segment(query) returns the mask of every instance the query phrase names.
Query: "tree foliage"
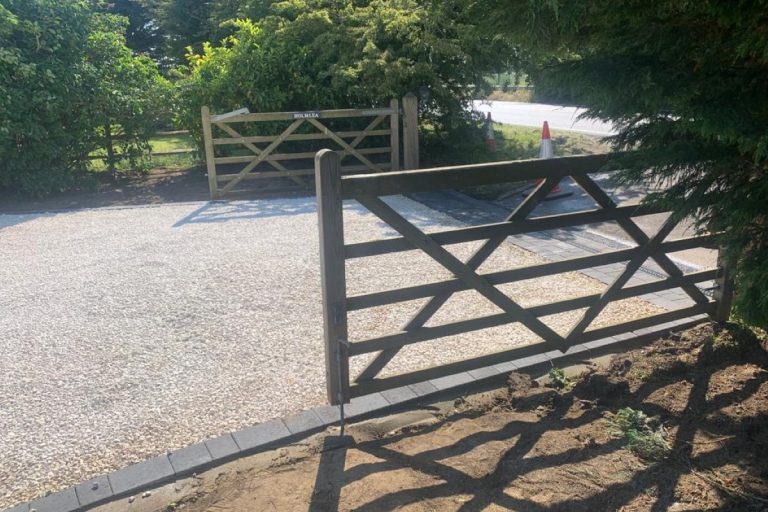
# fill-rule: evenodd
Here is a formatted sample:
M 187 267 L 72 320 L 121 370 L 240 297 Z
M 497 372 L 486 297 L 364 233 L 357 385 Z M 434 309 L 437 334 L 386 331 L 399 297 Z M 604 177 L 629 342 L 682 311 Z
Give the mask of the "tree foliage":
M 768 118 L 768 6 L 761 0 L 741 0 L 737 2 L 670 0 L 578 1 L 556 0 L 533 2 L 522 0 L 495 0 L 495 29 L 519 41 L 530 64 L 529 73 L 538 88 L 553 91 L 589 108 L 589 115 L 615 122 L 621 131 L 613 140 L 617 149 L 634 150 L 616 163 L 628 169 L 627 178 L 663 185 L 667 190 L 648 199 L 671 206 L 679 217 L 694 215 L 700 229 L 721 232 L 728 260 L 736 269 L 738 314 L 754 324 L 768 325 Z
M 146 57 L 135 57 L 126 46 L 122 33 L 125 28 L 124 20 L 95 10 L 93 4 L 85 0 L 0 0 L 0 187 L 40 195 L 72 187 L 85 175 L 90 163 L 89 155 L 105 145 L 104 126 L 109 126 L 115 134 L 121 133 L 128 148 L 145 148 L 149 131 L 145 128 L 157 118 L 157 108 L 169 86 L 159 75 L 155 63 Z
M 188 125 L 197 126 L 199 107 L 208 104 L 217 112 L 245 106 L 254 111 L 290 110 L 379 106 L 408 92 L 429 89 L 429 99 L 422 104 L 423 115 L 439 131 L 462 125 L 468 115 L 467 107 L 475 90 L 485 86 L 484 76 L 490 71 L 504 68 L 515 56 L 505 37 L 489 37 L 479 29 L 470 12 L 461 0 L 372 0 L 363 2 L 354 0 L 289 0 L 271 4 L 261 1 L 246 2 L 238 12 L 245 15 L 267 15 L 258 20 L 242 19 L 231 22 L 235 32 L 217 45 L 205 44 L 202 53 L 190 55 L 188 76 L 181 85 Z
M 145 168 L 150 155 L 149 139 L 157 132 L 159 121 L 172 118 L 173 112 L 171 84 L 158 73 L 157 64 L 146 55 L 134 56 L 131 50 L 127 47 L 123 36 L 124 18 L 111 17 L 104 20 L 106 30 L 96 31 L 89 36 L 86 57 L 83 67 L 86 76 L 91 77 L 90 98 L 88 112 L 89 126 L 96 136 L 95 144 L 106 151 L 106 162 L 109 169 L 113 171 L 120 160 L 127 160 L 130 168 Z
M 177 62 L 183 62 L 187 47 L 200 50 L 204 42 L 212 41 L 215 27 L 211 23 L 212 7 L 212 1 L 190 0 L 167 0 L 161 5 L 160 14 L 163 26 L 168 34 L 169 56 Z
M 97 7 L 103 8 L 106 12 L 127 18 L 127 25 L 125 31 L 126 45 L 137 54 L 147 55 L 159 62 L 166 60 L 165 54 L 167 39 L 167 34 L 157 18 L 157 5 L 154 0 L 110 0 L 106 3 L 96 2 Z

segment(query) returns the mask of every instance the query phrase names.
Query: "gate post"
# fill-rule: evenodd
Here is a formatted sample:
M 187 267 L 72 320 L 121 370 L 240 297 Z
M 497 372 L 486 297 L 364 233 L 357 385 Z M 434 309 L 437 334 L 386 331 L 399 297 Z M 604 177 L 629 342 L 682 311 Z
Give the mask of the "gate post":
M 324 333 L 326 368 L 326 383 L 328 400 L 331 405 L 339 405 L 349 401 L 349 363 L 347 347 L 348 332 L 347 321 L 344 244 L 343 223 L 343 206 L 341 192 L 341 167 L 339 154 L 327 148 L 317 153 L 315 157 L 315 175 L 318 213 Z
M 727 322 L 730 316 L 733 294 L 733 282 L 732 277 L 721 246 L 718 251 L 717 266 L 720 271 L 719 276 L 715 282 L 716 286 L 713 293 L 713 297 L 716 302 L 716 308 L 712 318 L 715 322 L 722 323 Z
M 418 114 L 418 98 L 412 93 L 408 93 L 403 98 L 403 108 L 404 112 L 403 121 L 403 137 L 404 169 L 419 169 L 419 142 L 418 129 L 419 125 Z
M 202 123 L 204 139 L 205 157 L 206 159 L 210 198 L 212 201 L 219 198 L 218 182 L 216 174 L 215 155 L 212 137 L 211 117 L 209 106 L 203 106 L 201 109 Z
M 391 153 L 390 162 L 390 171 L 400 171 L 400 107 L 398 99 L 391 99 L 390 106 L 393 112 L 390 117 L 390 129 L 391 133 L 390 138 Z

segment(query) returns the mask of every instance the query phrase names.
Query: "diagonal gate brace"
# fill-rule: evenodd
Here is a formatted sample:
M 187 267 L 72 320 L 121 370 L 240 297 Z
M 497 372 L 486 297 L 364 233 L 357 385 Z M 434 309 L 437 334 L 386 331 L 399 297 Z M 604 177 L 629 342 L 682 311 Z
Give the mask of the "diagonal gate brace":
M 358 201 L 397 231 L 417 248 L 421 250 L 483 296 L 505 312 L 511 314 L 530 330 L 543 339 L 545 343 L 564 352 L 568 347 L 562 337 L 495 287 L 427 235 L 405 219 L 380 199 L 376 197 L 359 197 Z
M 543 182 L 506 218 L 507 222 L 525 219 L 548 194 L 558 185 L 562 178 L 555 178 L 549 177 Z M 417 312 L 415 316 L 401 329 L 407 331 L 413 330 L 423 327 L 429 320 L 448 300 L 454 293 L 450 292 L 435 296 Z M 381 351 L 356 378 L 355 383 L 373 379 L 393 359 L 400 349 L 395 348 Z M 481 266 L 506 239 L 506 237 L 501 236 L 487 240 L 473 255 L 465 265 L 474 272 Z

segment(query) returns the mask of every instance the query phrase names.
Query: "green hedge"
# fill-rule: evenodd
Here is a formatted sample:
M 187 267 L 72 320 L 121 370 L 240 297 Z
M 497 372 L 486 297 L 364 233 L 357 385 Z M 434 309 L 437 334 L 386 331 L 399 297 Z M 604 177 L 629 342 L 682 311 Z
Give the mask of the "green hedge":
M 112 137 L 118 136 L 120 141 L 113 141 L 115 151 L 138 162 L 148 154 L 147 140 L 154 130 L 154 124 L 169 105 L 170 84 L 158 74 L 156 63 L 145 57 L 135 57 L 124 44 L 125 19 L 100 13 L 88 0 L 0 0 L 0 142 L 0 188 L 38 196 L 78 186 L 88 175 L 91 152 L 108 147 Z

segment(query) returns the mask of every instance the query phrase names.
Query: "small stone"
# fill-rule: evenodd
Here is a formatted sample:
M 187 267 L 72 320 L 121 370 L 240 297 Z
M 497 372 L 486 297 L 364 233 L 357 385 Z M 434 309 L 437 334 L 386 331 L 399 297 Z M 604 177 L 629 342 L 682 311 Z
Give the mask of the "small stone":
M 147 491 L 142 494 L 142 498 L 146 498 L 150 497 L 152 493 L 149 491 Z
M 128 503 L 133 503 L 135 500 L 135 496 L 132 496 L 128 498 Z
M 98 482 L 94 482 L 91 487 L 92 490 L 94 491 L 98 490 L 99 486 Z

